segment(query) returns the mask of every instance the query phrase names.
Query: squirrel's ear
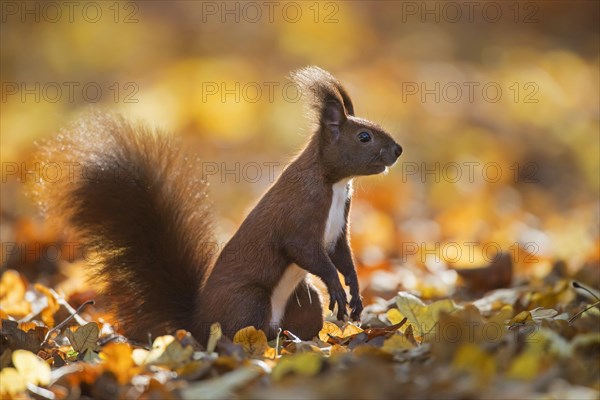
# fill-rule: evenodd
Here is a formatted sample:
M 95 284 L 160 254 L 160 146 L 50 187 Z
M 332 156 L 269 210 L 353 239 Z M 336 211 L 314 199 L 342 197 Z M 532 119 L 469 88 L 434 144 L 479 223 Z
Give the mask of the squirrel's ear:
M 349 96 L 346 91 L 338 81 L 328 72 L 318 67 L 313 66 L 297 70 L 291 73 L 291 78 L 300 88 L 312 114 L 316 121 L 320 122 L 321 127 L 330 131 L 336 139 L 339 134 L 340 125 L 346 120 L 347 116 L 354 116 L 354 108 Z
M 328 130 L 331 134 L 334 140 L 338 140 L 340 133 L 340 126 L 346 119 L 343 106 L 336 100 L 328 100 L 323 104 L 323 108 L 321 114 L 321 122 L 322 128 Z

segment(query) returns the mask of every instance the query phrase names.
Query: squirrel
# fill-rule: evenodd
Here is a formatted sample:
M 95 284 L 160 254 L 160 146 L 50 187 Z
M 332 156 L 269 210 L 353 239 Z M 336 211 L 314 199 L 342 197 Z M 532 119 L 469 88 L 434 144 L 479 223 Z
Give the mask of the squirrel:
M 140 122 L 131 122 L 119 115 L 94 113 L 45 143 L 40 149 L 42 162 L 65 162 L 77 169 L 59 182 L 43 182 L 36 190 L 40 204 L 48 216 L 58 218 L 72 229 L 85 247 L 94 250 L 100 261 L 93 269 L 93 279 L 102 283 L 101 301 L 114 311 L 126 336 L 137 340 L 179 329 L 188 329 L 201 344 L 209 338 L 211 324 L 219 321 L 224 335 L 231 338 L 240 329 L 252 325 L 274 339 L 280 327 L 305 340 L 312 339 L 323 327 L 323 314 L 320 294 L 307 278 L 309 273 L 321 279 L 329 294 L 328 307 L 340 321 L 348 318 L 359 321 L 363 306 L 348 236 L 348 218 L 351 202 L 353 177 L 382 173 L 394 164 L 402 152 L 401 146 L 379 125 L 355 116 L 353 104 L 346 90 L 329 72 L 317 67 L 307 67 L 291 73 L 291 78 L 307 98 L 314 129 L 305 147 L 261 198 L 216 258 L 214 253 L 211 212 L 207 204 L 207 182 L 200 175 L 200 161 L 184 155 L 171 137 Z M 342 273 L 350 295 L 349 303 L 337 272 Z

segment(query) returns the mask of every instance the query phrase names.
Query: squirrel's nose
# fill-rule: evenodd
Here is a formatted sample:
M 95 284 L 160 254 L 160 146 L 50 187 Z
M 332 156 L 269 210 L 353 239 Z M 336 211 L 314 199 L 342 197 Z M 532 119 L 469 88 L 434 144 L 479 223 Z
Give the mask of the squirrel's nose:
M 393 151 L 394 154 L 397 159 L 400 155 L 401 155 L 403 150 L 401 146 L 397 144 L 394 144 Z

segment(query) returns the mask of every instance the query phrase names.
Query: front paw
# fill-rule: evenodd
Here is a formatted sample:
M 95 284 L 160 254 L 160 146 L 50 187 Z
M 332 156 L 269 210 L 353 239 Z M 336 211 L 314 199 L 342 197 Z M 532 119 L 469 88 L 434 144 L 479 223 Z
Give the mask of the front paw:
M 345 320 L 347 316 L 347 299 L 346 294 L 343 288 L 338 283 L 337 287 L 327 290 L 329 291 L 330 299 L 329 310 L 333 312 L 336 304 L 338 309 L 336 318 L 341 321 Z
M 356 294 L 357 295 L 353 295 L 350 304 L 351 311 L 350 318 L 353 321 L 360 321 L 361 314 L 363 310 L 363 306 L 362 299 L 360 295 Z

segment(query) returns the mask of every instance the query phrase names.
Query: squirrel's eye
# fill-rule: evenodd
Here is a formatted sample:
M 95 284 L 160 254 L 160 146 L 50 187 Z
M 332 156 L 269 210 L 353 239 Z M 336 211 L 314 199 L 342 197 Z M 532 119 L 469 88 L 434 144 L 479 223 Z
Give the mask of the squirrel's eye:
M 360 132 L 358 135 L 359 140 L 364 143 L 370 142 L 372 138 L 371 139 L 371 135 L 369 132 L 363 131 L 364 132 Z

